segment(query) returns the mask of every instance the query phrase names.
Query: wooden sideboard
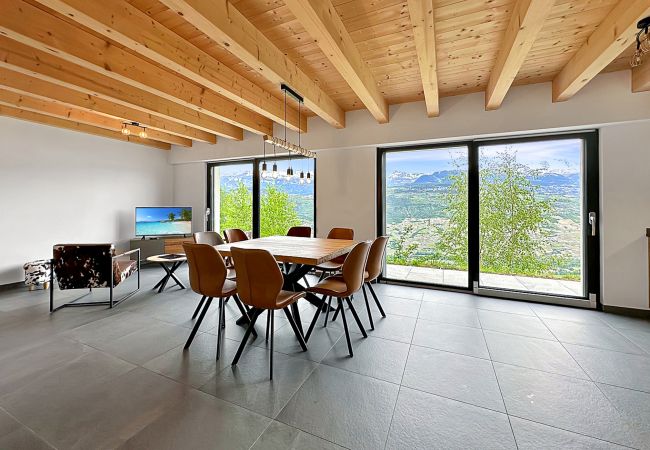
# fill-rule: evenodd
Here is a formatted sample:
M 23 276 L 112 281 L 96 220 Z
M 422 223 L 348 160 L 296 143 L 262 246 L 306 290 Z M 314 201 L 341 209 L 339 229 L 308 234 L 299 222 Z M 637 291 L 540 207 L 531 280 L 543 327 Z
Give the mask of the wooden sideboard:
M 148 239 L 132 239 L 130 242 L 130 249 L 140 248 L 141 252 L 141 260 L 145 262 L 147 257 L 161 254 L 180 253 L 184 253 L 182 244 L 186 242 L 193 243 L 193 237 L 171 236 L 169 237 L 163 237 Z

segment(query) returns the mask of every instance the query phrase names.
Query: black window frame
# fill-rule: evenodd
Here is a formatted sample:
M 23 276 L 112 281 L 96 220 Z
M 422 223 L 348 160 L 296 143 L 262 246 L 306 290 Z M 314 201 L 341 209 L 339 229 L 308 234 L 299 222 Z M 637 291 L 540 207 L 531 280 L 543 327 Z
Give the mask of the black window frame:
M 386 153 L 467 146 L 468 152 L 468 285 L 461 287 L 407 280 L 400 280 L 385 278 L 383 270 L 379 282 L 389 282 L 412 286 L 464 292 L 475 292 L 479 287 L 479 239 L 479 149 L 481 145 L 491 145 L 573 139 L 580 139 L 584 142 L 583 165 L 585 172 L 583 179 L 583 212 L 595 212 L 600 221 L 599 151 L 599 131 L 592 129 L 561 133 L 546 133 L 451 141 L 440 143 L 384 147 L 377 147 L 377 235 L 386 235 L 385 215 L 386 185 L 385 160 Z M 585 297 L 554 295 L 548 296 L 560 299 L 592 300 L 591 295 L 596 294 L 596 306 L 600 308 L 600 233 L 597 232 L 595 237 L 588 234 L 587 225 L 583 223 L 584 237 L 584 245 L 583 254 L 585 270 L 584 277 Z M 498 290 L 507 293 L 507 288 Z
M 219 161 L 219 160 L 206 163 L 207 174 L 206 181 L 206 208 L 211 208 L 212 215 L 212 203 L 213 191 L 212 187 L 213 179 L 212 172 L 213 167 L 242 164 L 253 164 L 252 185 L 253 197 L 252 228 L 253 238 L 259 238 L 260 234 L 260 172 L 259 168 L 262 162 L 266 161 L 270 168 L 273 161 L 288 160 L 297 161 L 309 159 L 313 159 L 313 172 L 311 177 L 314 188 L 313 203 L 314 201 L 313 234 L 316 237 L 317 221 L 317 185 L 316 180 L 317 166 L 317 162 L 316 158 L 309 158 L 300 156 L 278 155 L 264 158 L 245 158 Z M 213 220 L 209 218 L 206 224 L 206 230 L 220 232 L 223 230 L 213 230 Z

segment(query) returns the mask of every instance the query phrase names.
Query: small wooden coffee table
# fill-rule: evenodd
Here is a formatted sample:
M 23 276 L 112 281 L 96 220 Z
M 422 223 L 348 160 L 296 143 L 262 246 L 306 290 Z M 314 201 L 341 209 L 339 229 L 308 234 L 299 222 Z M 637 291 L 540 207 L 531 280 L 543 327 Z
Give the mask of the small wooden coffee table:
M 165 271 L 165 275 L 163 277 L 152 289 L 158 289 L 158 293 L 161 293 L 165 288 L 170 278 L 172 278 L 181 289 L 185 289 L 185 287 L 181 281 L 173 274 L 187 259 L 186 255 L 182 254 L 162 254 L 148 257 L 146 261 L 158 263 Z

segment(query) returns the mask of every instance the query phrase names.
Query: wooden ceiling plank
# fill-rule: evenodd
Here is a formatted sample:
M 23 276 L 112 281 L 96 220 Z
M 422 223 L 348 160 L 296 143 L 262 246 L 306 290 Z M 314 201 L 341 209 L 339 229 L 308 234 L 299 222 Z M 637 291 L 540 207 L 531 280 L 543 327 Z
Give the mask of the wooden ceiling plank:
M 570 98 L 589 82 L 630 45 L 635 38 L 636 25 L 638 20 L 650 14 L 650 0 L 621 0 L 604 19 L 584 44 L 553 80 L 553 102 L 564 101 Z
M 408 7 L 412 25 L 415 44 L 422 85 L 428 117 L 435 117 L 439 115 L 439 94 L 437 68 L 436 45 L 436 39 L 434 17 L 433 0 L 408 0 Z
M 221 109 L 222 118 L 258 134 L 268 134 L 272 126 L 255 116 L 261 115 L 269 120 L 284 123 L 284 105 L 282 100 L 248 80 L 203 51 L 154 20 L 138 9 L 122 0 L 103 0 L 98 2 L 83 0 L 36 0 L 41 4 L 67 16 L 79 23 L 153 61 L 180 74 L 197 83 L 210 89 L 223 97 L 212 95 L 202 102 L 205 108 L 223 105 Z M 287 110 L 287 124 L 297 131 L 299 124 L 298 113 L 293 107 Z M 302 117 L 302 131 L 306 132 L 306 118 Z M 175 77 L 167 84 L 173 84 L 179 77 Z M 21 3 L 20 0 L 6 0 L 12 3 Z
M 277 47 L 248 21 L 229 0 L 161 0 L 161 2 L 184 17 L 188 21 L 220 45 L 228 50 L 249 66 L 253 68 L 270 81 L 277 84 L 286 83 L 303 96 L 307 107 L 333 126 L 340 128 L 345 127 L 345 113 L 318 85 L 299 68 Z
M 494 110 L 500 107 L 509 89 L 517 75 L 553 7 L 554 0 L 518 0 L 514 8 L 499 51 L 495 65 L 491 73 L 486 92 L 485 105 L 486 110 Z
M 120 119 L 104 116 L 50 101 L 33 97 L 3 89 L 0 89 L 0 103 L 9 106 L 50 116 L 60 118 L 115 131 L 121 132 L 124 122 Z M 147 129 L 148 139 L 159 141 L 186 147 L 192 147 L 192 140 L 151 129 Z M 127 127 L 135 137 L 140 130 L 139 127 L 128 125 Z
M 646 91 L 650 90 L 650 61 L 647 60 L 640 66 L 632 69 L 632 92 L 639 92 Z
M 0 63 L 0 85 L 11 91 L 43 99 L 52 100 L 70 106 L 116 118 L 126 121 L 135 121 L 147 126 L 148 128 L 177 135 L 183 137 L 213 144 L 216 143 L 216 135 L 196 129 L 150 114 L 71 89 L 11 70 L 4 67 Z M 0 49 L 0 60 L 4 57 L 4 52 Z
M 187 108 L 175 103 L 77 65 L 71 63 L 3 36 L 0 36 L 0 50 L 3 54 L 1 64 L 6 67 L 73 89 L 138 110 L 156 115 L 198 129 L 232 139 L 243 140 L 243 130 L 229 123 Z
M 388 104 L 381 93 L 373 76 L 360 54 L 337 12 L 330 0 L 284 0 L 292 12 L 325 54 L 373 116 L 380 123 L 387 123 L 389 119 Z
M 17 119 L 64 129 L 81 132 L 98 136 L 110 138 L 133 143 L 164 150 L 170 150 L 172 146 L 168 143 L 160 142 L 150 139 L 143 139 L 136 136 L 128 136 L 124 135 L 120 132 L 113 131 L 81 123 L 24 110 L 0 104 L 0 116 L 11 117 Z

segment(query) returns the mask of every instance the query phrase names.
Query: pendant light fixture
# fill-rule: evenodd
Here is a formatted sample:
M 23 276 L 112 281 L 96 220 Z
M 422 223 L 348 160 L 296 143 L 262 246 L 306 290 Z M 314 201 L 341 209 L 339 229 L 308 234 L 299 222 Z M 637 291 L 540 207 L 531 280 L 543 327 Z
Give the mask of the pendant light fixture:
M 640 66 L 643 62 L 644 57 L 646 53 L 650 52 L 650 15 L 637 23 L 637 27 L 639 30 L 636 35 L 636 50 L 632 57 L 630 64 L 632 68 Z
M 130 131 L 127 126 L 127 123 L 123 123 L 122 126 L 121 133 L 126 136 L 130 135 Z
M 131 130 L 127 127 L 132 126 L 140 128 L 140 131 L 138 132 L 138 136 L 143 139 L 147 139 L 148 135 L 146 131 L 146 127 L 142 126 L 140 123 L 132 121 L 128 121 L 122 123 L 121 133 L 126 136 L 128 136 L 131 134 Z
M 277 179 L 279 176 L 278 167 L 277 169 L 277 164 L 274 159 L 274 161 L 272 168 L 271 176 L 273 179 Z M 275 159 L 276 153 L 276 147 L 277 146 L 273 145 L 273 151 L 274 157 Z
M 144 128 L 143 126 L 141 130 L 138 134 L 139 137 L 143 139 L 146 139 L 148 136 L 145 126 Z
M 268 173 L 266 159 L 266 141 L 263 141 L 263 161 L 261 171 L 261 176 L 264 180 L 268 177 Z

